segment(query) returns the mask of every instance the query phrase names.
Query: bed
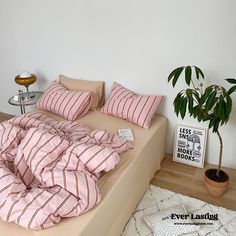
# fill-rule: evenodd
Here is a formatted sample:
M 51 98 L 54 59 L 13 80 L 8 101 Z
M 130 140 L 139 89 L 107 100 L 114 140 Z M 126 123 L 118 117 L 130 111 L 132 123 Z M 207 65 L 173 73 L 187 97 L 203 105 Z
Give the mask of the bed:
M 97 111 L 91 111 L 79 120 L 93 129 L 105 129 L 113 133 L 117 132 L 117 128 L 131 128 L 135 137 L 134 148 L 126 152 L 121 155 L 121 161 L 115 169 L 104 175 L 99 179 L 99 185 L 103 199 L 95 208 L 81 216 L 77 217 L 63 219 L 59 224 L 54 227 L 42 230 L 30 230 L 22 228 L 12 223 L 6 223 L 0 220 L 0 235 L 25 235 L 23 236 L 31 235 L 50 236 L 71 235 L 89 236 L 93 235 L 104 236 L 113 236 L 120 235 L 125 225 L 149 184 L 155 172 L 160 168 L 160 164 L 165 152 L 165 142 L 167 127 L 167 118 L 160 116 L 154 116 L 151 127 L 147 130 L 134 125 L 127 121 L 104 114 Z M 50 112 L 40 110 L 38 111 L 56 120 L 62 120 L 64 119 Z

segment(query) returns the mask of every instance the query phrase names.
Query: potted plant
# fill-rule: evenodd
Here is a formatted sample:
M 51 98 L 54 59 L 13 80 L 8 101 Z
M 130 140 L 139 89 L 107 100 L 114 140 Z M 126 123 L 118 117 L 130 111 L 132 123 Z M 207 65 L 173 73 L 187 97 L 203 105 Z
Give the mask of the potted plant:
M 221 196 L 226 190 L 228 186 L 229 182 L 229 176 L 221 169 L 223 148 L 223 141 L 221 135 L 219 131 L 220 126 L 225 125 L 229 118 L 231 112 L 232 106 L 232 101 L 231 94 L 236 91 L 236 79 L 226 79 L 226 81 L 234 85 L 228 90 L 219 85 L 213 84 L 205 88 L 204 89 L 203 85 L 200 80 L 204 79 L 204 75 L 202 71 L 199 67 L 193 66 L 185 66 L 179 67 L 172 71 L 168 77 L 168 82 L 172 82 L 174 88 L 183 71 L 184 73 L 184 78 L 187 85 L 187 88 L 180 91 L 175 98 L 173 103 L 175 112 L 178 117 L 179 114 L 183 120 L 185 116 L 187 110 L 191 117 L 193 117 L 199 121 L 208 122 L 209 124 L 209 130 L 212 129 L 212 132 L 217 134 L 219 141 L 220 146 L 219 151 L 219 158 L 218 165 L 217 169 L 210 169 L 206 170 L 204 179 L 205 179 L 206 186 L 210 194 L 214 196 Z M 198 82 L 198 85 L 195 83 Z

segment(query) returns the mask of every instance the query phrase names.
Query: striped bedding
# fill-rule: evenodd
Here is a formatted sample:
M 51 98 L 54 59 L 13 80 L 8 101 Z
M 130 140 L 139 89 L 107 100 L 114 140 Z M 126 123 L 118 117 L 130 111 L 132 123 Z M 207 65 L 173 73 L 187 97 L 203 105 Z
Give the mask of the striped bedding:
M 111 94 L 108 99 L 105 105 L 102 107 L 101 112 L 117 117 L 127 120 L 130 122 L 135 124 L 146 129 L 149 129 L 153 117 L 158 106 L 162 100 L 163 96 L 138 95 L 124 87 L 120 84 L 114 82 L 112 88 Z
M 77 216 L 89 210 L 101 201 L 101 198 L 97 184 L 97 181 L 101 172 L 107 172 L 114 168 L 119 162 L 119 154 L 131 148 L 132 144 L 114 135 L 102 130 L 96 130 L 92 131 L 83 124 L 77 122 L 63 121 L 55 121 L 39 113 L 35 112 L 19 116 L 0 124 L 0 215 L 1 219 L 7 222 L 14 222 L 22 227 L 34 229 L 41 229 L 53 226 L 60 221 L 62 217 L 68 217 Z

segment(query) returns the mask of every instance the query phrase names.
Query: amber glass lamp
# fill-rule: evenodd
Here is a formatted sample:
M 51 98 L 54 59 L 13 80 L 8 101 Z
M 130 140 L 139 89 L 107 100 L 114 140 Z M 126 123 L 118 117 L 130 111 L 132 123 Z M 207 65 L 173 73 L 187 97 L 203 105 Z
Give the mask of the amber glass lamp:
M 15 77 L 15 81 L 17 84 L 25 86 L 27 91 L 27 97 L 32 97 L 29 92 L 29 86 L 34 83 L 37 79 L 36 75 L 32 74 L 28 72 L 22 72 L 22 73 L 18 75 Z

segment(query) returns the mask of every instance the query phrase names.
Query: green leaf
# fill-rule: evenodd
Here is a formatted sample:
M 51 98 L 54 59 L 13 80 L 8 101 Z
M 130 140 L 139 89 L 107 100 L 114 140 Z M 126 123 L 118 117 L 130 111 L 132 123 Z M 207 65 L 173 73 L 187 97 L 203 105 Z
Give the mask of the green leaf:
M 202 113 L 203 117 L 202 115 L 202 119 L 204 122 L 210 119 L 208 114 L 204 113 Z
M 200 105 L 200 98 L 198 92 L 195 90 L 192 91 L 195 98 Z
M 191 117 L 193 113 L 193 103 L 192 90 L 191 89 L 187 89 L 186 92 L 186 93 L 188 100 L 188 108 L 190 115 Z
M 217 92 L 214 90 L 209 96 L 206 101 L 206 104 L 205 109 L 207 112 L 212 109 L 215 103 L 215 100 Z
M 197 118 L 198 122 L 200 122 L 202 118 L 201 115 L 203 114 L 199 113 L 198 112 Z
M 224 99 L 223 97 L 222 106 L 224 119 L 222 120 L 225 122 L 227 122 L 228 116 L 229 118 L 228 111 L 228 107 L 227 109 L 228 104 L 224 101 Z
M 192 89 L 186 89 L 186 95 L 188 96 L 192 95 Z
M 211 87 L 207 87 L 205 90 L 204 94 L 200 97 L 200 103 L 203 104 L 204 104 L 204 103 L 208 97 L 209 95 L 213 90 L 213 88 Z
M 177 102 L 175 108 L 175 112 L 177 115 L 178 116 L 181 110 L 184 99 L 184 98 L 181 94 L 181 96 Z
M 226 79 L 229 83 L 234 84 L 236 84 L 236 79 L 231 78 L 227 78 L 229 79 Z
M 204 75 L 201 69 L 195 66 L 194 65 L 197 79 L 201 78 L 199 77 L 201 76 L 204 80 Z
M 188 98 L 188 107 L 190 115 L 194 114 L 193 113 L 193 100 L 192 96 Z
M 231 87 L 228 91 L 228 93 L 229 95 L 236 91 L 236 86 Z
M 232 99 L 228 94 L 226 97 L 226 107 L 227 115 L 229 116 L 231 112 L 232 108 Z
M 209 124 L 209 129 L 213 128 L 213 132 L 216 132 L 218 129 L 220 121 L 218 117 L 212 114 Z
M 173 103 L 174 105 L 174 110 L 178 118 L 179 111 L 178 106 L 179 108 L 179 104 L 181 100 L 181 94 L 180 93 L 178 94 L 177 95 Z
M 192 71 L 191 66 L 187 66 L 185 69 L 185 80 L 188 86 L 189 84 L 190 86 L 191 80 Z
M 182 119 L 184 119 L 186 112 L 187 100 L 186 96 L 183 100 L 183 101 L 180 108 L 180 114 Z
M 229 118 L 232 108 L 232 100 L 230 96 L 228 95 L 226 95 L 225 98 L 226 98 L 226 102 L 224 101 L 223 100 L 223 104 L 222 106 L 224 107 L 222 107 L 224 111 L 224 119 L 221 120 L 221 125 L 226 124 L 228 122 Z
M 179 92 L 176 97 L 173 103 L 174 103 L 174 109 L 177 116 L 178 117 L 180 110 L 181 104 L 183 100 L 184 97 L 183 97 L 181 92 Z
M 170 73 L 168 77 L 168 83 L 172 79 L 172 77 L 174 77 L 177 72 L 181 70 L 182 71 L 184 67 L 179 67 L 177 68 Z M 181 69 L 182 69 L 182 70 Z
M 173 79 L 172 82 L 173 87 L 174 87 L 178 79 L 184 68 L 185 67 L 183 67 L 179 68 L 179 69 L 175 74 Z
M 210 119 L 209 126 L 208 126 L 210 130 L 213 126 L 214 124 L 214 118 L 215 120 L 214 116 Z
M 220 97 L 218 103 L 216 103 L 215 108 L 215 113 L 216 115 L 219 119 L 224 121 L 225 119 L 225 113 L 224 108 L 225 104 L 223 95 L 220 95 Z
M 193 107 L 193 117 L 196 118 L 199 112 L 199 105 L 197 105 Z

